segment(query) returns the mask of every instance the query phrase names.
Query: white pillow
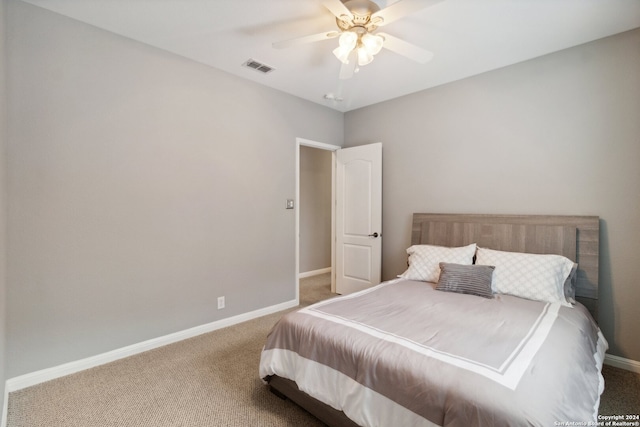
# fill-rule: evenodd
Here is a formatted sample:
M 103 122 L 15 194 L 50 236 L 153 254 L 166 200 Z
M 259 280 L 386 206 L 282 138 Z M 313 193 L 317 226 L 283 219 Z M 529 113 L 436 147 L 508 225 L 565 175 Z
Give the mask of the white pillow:
M 571 306 L 565 297 L 564 285 L 574 265 L 572 261 L 565 257 L 558 255 L 542 255 L 500 251 L 487 249 L 479 247 L 476 253 L 476 265 L 490 265 L 495 266 L 492 281 L 492 290 L 496 293 L 509 294 L 523 298 Z
M 426 281 L 437 283 L 439 279 L 440 271 L 439 262 L 462 264 L 465 265 L 472 265 L 474 255 L 476 251 L 476 244 L 474 243 L 467 246 L 454 248 L 429 245 L 413 245 L 406 250 L 409 255 L 409 268 L 403 274 L 398 276 L 410 280 Z

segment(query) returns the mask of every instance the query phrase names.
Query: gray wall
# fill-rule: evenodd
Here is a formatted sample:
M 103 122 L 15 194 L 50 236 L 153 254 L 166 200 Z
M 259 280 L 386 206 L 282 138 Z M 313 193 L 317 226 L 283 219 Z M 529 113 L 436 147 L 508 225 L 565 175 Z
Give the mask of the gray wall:
M 635 30 L 474 77 L 347 113 L 345 117 L 345 142 L 350 146 L 383 141 L 383 216 L 384 220 L 383 275 L 388 280 L 406 268 L 405 248 L 409 246 L 412 212 L 467 213 L 562 214 L 599 215 L 601 220 L 600 324 L 611 347 L 609 353 L 634 360 L 640 360 L 640 311 L 637 306 L 640 299 L 640 264 L 638 260 L 640 247 L 640 30 Z
M 285 208 L 285 200 L 295 195 L 295 137 L 342 145 L 344 124 L 341 113 L 241 79 L 182 58 L 14 0 L 8 0 L 8 25 L 8 256 L 7 377 L 11 377 L 68 362 L 227 317 L 295 299 L 294 212 Z M 226 296 L 226 309 L 216 310 L 217 296 Z
M 304 146 L 300 147 L 300 199 L 299 203 L 300 215 L 300 226 L 299 271 L 302 273 L 332 267 L 331 256 L 331 209 L 332 187 L 332 155 L 330 151 Z
M 0 396 L 4 396 L 5 377 L 6 343 L 5 335 L 6 311 L 6 236 L 5 232 L 6 228 L 6 169 L 5 152 L 7 132 L 6 119 L 6 98 L 5 83 L 6 79 L 5 66 L 6 63 L 5 56 L 6 51 L 5 46 L 6 41 L 5 32 L 5 0 L 0 0 Z

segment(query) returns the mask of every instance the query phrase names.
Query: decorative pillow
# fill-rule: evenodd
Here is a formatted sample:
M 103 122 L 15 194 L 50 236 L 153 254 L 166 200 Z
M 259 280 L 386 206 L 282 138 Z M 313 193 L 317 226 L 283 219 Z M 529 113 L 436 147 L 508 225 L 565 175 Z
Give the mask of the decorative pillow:
M 576 304 L 575 295 L 577 279 L 577 272 L 578 264 L 574 263 L 569 275 L 565 281 L 564 286 L 564 293 L 566 301 L 572 304 Z
M 440 272 L 439 262 L 443 262 L 469 265 L 473 264 L 473 258 L 476 251 L 476 244 L 474 243 L 467 246 L 455 248 L 430 245 L 413 245 L 406 250 L 409 255 L 409 268 L 400 277 L 410 280 L 426 281 L 437 283 Z
M 495 265 L 492 284 L 492 288 L 495 293 L 509 294 L 528 299 L 561 304 L 567 306 L 572 305 L 565 299 L 564 285 L 572 270 L 574 263 L 567 258 L 559 255 L 541 255 L 499 251 L 482 248 L 478 248 L 476 255 L 476 265 Z
M 495 267 L 486 265 L 464 265 L 440 262 L 439 266 L 441 271 L 438 283 L 437 282 L 436 290 L 475 295 L 486 298 L 493 298 L 492 291 L 492 277 Z

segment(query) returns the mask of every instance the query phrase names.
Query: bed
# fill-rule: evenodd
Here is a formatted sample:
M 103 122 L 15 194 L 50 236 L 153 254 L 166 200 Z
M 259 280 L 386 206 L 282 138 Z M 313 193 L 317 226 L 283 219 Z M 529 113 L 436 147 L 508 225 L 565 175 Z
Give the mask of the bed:
M 260 375 L 275 394 L 291 399 L 330 426 L 483 426 L 554 425 L 596 422 L 600 396 L 605 386 L 601 371 L 607 344 L 597 325 L 599 218 L 591 216 L 546 216 L 414 214 L 408 269 L 397 278 L 358 293 L 336 297 L 285 315 L 271 330 L 261 356 Z

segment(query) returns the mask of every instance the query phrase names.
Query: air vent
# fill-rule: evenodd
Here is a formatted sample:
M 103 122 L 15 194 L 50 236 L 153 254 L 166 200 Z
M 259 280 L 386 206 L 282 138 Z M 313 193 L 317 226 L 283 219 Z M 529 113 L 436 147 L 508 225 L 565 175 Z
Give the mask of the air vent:
M 274 68 L 265 64 L 260 62 L 253 59 L 249 59 L 242 65 L 244 66 L 253 69 L 262 73 L 266 74 L 274 70 Z

